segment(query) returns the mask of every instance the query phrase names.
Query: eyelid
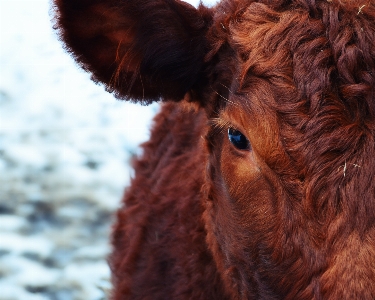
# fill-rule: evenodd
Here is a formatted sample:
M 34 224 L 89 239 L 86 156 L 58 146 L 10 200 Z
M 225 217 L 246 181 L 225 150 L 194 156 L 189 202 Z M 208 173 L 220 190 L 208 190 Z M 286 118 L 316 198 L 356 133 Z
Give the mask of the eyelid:
M 227 131 L 228 128 L 232 128 L 241 132 L 245 132 L 242 127 L 235 124 L 226 118 L 219 117 L 217 118 L 212 118 L 210 121 L 213 126 L 221 131 L 223 131 L 223 130 Z
M 213 132 L 216 134 L 228 134 L 228 129 L 230 129 L 231 128 L 240 132 L 244 135 L 249 142 L 251 148 L 251 143 L 249 138 L 247 137 L 247 133 L 242 126 L 237 125 L 233 122 L 224 116 L 219 117 L 210 119 L 211 124 L 214 130 Z

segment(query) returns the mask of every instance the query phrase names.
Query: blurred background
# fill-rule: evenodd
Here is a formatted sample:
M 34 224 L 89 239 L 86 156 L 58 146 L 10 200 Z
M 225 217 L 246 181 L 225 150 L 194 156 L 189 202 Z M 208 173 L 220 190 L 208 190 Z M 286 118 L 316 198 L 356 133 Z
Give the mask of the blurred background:
M 129 182 L 132 171 L 129 165 L 130 158 L 139 152 L 138 145 L 148 138 L 151 119 L 158 110 L 158 105 L 143 107 L 128 103 L 117 101 L 101 87 L 90 81 L 90 76 L 79 69 L 65 52 L 52 29 L 49 0 L 0 0 L 0 300 L 85 299 L 106 299 L 106 293 L 110 288 L 110 274 L 106 259 L 110 249 L 108 241 L 114 213 L 119 204 L 124 189 Z M 204 4 L 213 5 L 215 0 L 205 0 Z M 189 0 L 191 4 L 197 6 L 199 0 Z

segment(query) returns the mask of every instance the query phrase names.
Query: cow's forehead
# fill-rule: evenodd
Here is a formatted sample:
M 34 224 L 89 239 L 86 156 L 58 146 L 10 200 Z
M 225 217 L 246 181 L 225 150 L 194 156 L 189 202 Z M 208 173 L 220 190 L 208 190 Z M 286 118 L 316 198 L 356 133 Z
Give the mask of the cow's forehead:
M 308 104 L 316 108 L 324 102 L 330 103 L 336 101 L 337 109 L 354 112 L 356 110 L 361 114 L 373 116 L 373 105 L 375 58 L 375 28 L 374 8 L 368 10 L 373 14 L 365 14 L 364 7 L 354 1 L 341 6 L 334 2 L 318 1 L 319 11 L 315 12 L 307 7 L 295 5 L 294 9 L 273 8 L 266 4 L 250 2 L 244 7 L 236 9 L 231 20 L 223 24 L 230 32 L 229 42 L 237 54 L 237 68 L 234 80 L 240 89 L 251 90 L 255 78 L 260 78 L 269 82 L 276 90 L 276 100 L 288 101 L 307 100 Z M 297 94 L 297 99 L 294 94 L 289 100 L 285 95 L 292 95 L 294 90 Z

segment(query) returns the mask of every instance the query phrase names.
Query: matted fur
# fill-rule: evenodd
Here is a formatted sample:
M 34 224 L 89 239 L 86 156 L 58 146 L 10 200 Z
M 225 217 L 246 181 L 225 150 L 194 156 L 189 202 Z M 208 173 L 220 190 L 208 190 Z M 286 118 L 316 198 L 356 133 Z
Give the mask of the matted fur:
M 93 73 L 93 80 L 102 83 L 119 98 L 148 103 L 159 100 L 168 101 L 155 119 L 150 140 L 143 145 L 143 155 L 134 161 L 135 175 L 119 210 L 112 238 L 114 248 L 110 260 L 113 277 L 112 299 L 375 299 L 375 5 L 373 1 L 347 0 L 277 0 L 271 1 L 223 0 L 210 10 L 202 5 L 197 9 L 176 0 L 55 0 L 55 25 L 68 49 L 83 68 Z M 250 141 L 250 149 L 238 150 L 227 138 L 228 127 L 238 130 Z

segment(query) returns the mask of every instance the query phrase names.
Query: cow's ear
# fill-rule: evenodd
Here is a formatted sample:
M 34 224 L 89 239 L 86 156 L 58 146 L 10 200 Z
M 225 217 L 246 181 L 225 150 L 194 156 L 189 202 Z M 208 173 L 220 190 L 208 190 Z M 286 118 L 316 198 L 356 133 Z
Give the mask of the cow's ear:
M 117 98 L 126 99 L 148 103 L 164 98 L 177 101 L 183 98 L 186 92 L 193 90 L 201 81 L 204 58 L 207 48 L 205 35 L 212 19 L 210 10 L 201 5 L 198 9 L 184 2 L 175 0 L 54 0 L 55 19 L 55 26 L 66 47 L 83 69 L 92 73 L 93 81 L 103 83 L 108 91 L 113 92 Z

